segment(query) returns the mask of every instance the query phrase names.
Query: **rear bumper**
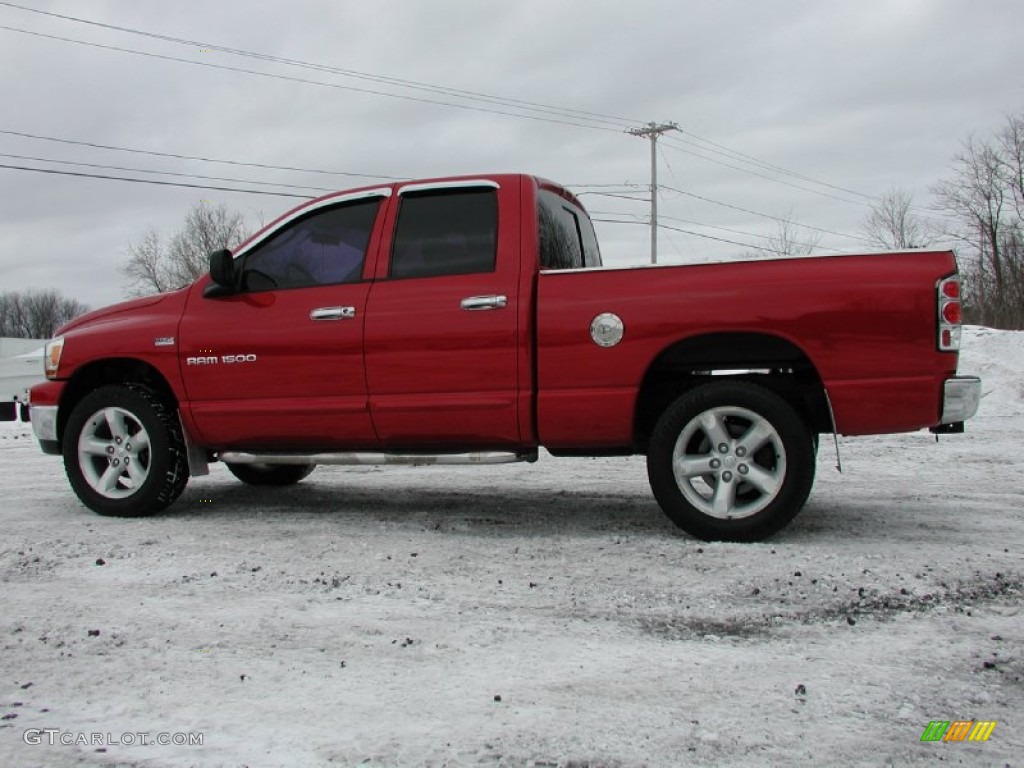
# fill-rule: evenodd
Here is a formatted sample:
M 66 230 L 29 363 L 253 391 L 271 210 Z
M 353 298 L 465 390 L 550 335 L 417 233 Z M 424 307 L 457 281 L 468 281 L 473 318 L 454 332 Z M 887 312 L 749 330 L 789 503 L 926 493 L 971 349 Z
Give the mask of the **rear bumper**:
M 973 376 L 957 376 L 944 381 L 941 423 L 944 425 L 961 423 L 975 415 L 979 406 L 981 394 L 981 381 L 979 377 Z

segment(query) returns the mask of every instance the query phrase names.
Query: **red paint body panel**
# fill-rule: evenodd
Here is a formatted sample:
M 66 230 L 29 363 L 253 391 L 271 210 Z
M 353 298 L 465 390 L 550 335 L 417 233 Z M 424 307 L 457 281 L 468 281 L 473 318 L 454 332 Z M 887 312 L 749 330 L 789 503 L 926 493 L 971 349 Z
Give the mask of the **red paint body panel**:
M 935 283 L 956 269 L 951 252 L 937 252 L 800 259 L 540 274 L 538 284 L 538 406 L 541 443 L 555 448 L 631 443 L 636 393 L 651 362 L 670 345 L 692 337 L 724 332 L 757 333 L 781 337 L 802 350 L 816 368 L 830 394 L 839 431 L 848 435 L 915 430 L 938 423 L 942 380 L 955 372 L 957 355 L 935 351 Z M 615 312 L 625 324 L 624 341 L 608 350 L 592 343 L 588 331 L 592 319 L 601 312 Z
M 112 359 L 141 361 L 160 372 L 175 396 L 192 439 L 210 450 L 260 448 L 310 451 L 408 447 L 437 452 L 478 448 L 530 449 L 541 443 L 555 450 L 628 449 L 633 445 L 638 392 L 652 363 L 673 344 L 707 334 L 750 333 L 778 337 L 802 351 L 826 386 L 840 433 L 859 434 L 908 431 L 939 424 L 943 381 L 956 372 L 957 354 L 936 351 L 936 282 L 957 269 L 952 252 L 922 252 L 646 268 L 540 272 L 536 189 L 541 182 L 527 175 L 482 176 L 497 191 L 499 210 L 497 258 L 495 272 L 389 280 L 391 240 L 405 185 L 374 186 L 385 194 L 371 237 L 361 282 L 204 298 L 209 275 L 179 292 L 134 301 L 89 314 L 59 331 L 66 337 L 59 377 L 68 380 L 90 363 Z M 626 325 L 622 343 L 605 349 L 594 344 L 588 331 L 595 315 L 615 312 Z M 491 311 L 465 311 L 460 304 L 465 297 L 506 296 L 507 306 Z M 311 310 L 337 306 L 353 308 L 353 318 L 327 322 L 310 319 Z M 64 384 L 51 381 L 32 390 L 33 403 L 46 404 L 60 399 Z M 255 243 L 301 213 L 303 206 L 277 219 L 251 240 Z M 217 356 L 216 364 L 188 365 L 188 357 Z M 223 355 L 255 355 L 252 361 L 224 364 Z M 174 337 L 175 344 L 157 346 L 155 339 Z
M 279 290 L 206 299 L 198 285 L 192 291 L 180 326 L 178 342 L 180 366 L 186 394 L 185 404 L 198 430 L 197 440 L 210 447 L 289 448 L 315 446 L 319 451 L 345 445 L 372 446 L 376 441 L 369 414 L 366 381 L 362 368 L 362 335 L 370 283 L 356 283 L 295 290 Z M 311 310 L 336 306 L 355 307 L 354 319 L 317 321 L 310 318 Z M 256 355 L 256 361 L 224 364 L 223 355 Z M 188 358 L 211 355 L 220 362 L 207 365 L 187 365 Z
M 443 448 L 514 447 L 521 445 L 519 395 L 531 388 L 521 384 L 519 351 L 527 342 L 519 329 L 520 246 L 520 176 L 500 176 L 490 179 L 496 182 L 499 211 L 497 254 L 494 272 L 485 273 L 400 279 L 387 279 L 393 226 L 401 200 L 397 194 L 391 201 L 387 230 L 368 303 L 365 339 L 365 363 L 371 415 L 379 439 L 385 447 L 424 445 Z M 505 308 L 486 311 L 467 311 L 460 306 L 465 297 L 503 295 L 508 302 Z
M 61 372 L 71 372 L 98 361 L 116 359 L 137 361 L 151 366 L 161 373 L 176 396 L 180 397 L 185 393 L 178 368 L 176 346 L 157 346 L 156 339 L 176 336 L 190 288 L 172 292 L 131 300 L 99 309 L 75 319 L 58 330 L 56 335 L 61 335 L 68 339 L 61 358 Z

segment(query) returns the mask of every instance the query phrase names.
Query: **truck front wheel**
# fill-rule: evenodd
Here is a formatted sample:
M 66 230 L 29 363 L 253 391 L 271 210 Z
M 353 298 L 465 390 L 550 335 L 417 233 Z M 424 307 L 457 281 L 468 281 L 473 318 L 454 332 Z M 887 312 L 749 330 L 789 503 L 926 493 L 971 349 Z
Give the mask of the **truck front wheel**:
M 249 464 L 242 464 L 226 463 L 227 469 L 238 479 L 247 484 L 261 486 L 285 486 L 297 483 L 309 475 L 315 468 L 315 464 L 301 464 L 297 465 L 281 464 L 265 464 L 261 463 Z
M 186 451 L 180 425 L 172 408 L 150 390 L 138 385 L 115 385 L 102 387 L 83 398 L 73 410 L 64 433 L 62 449 L 66 473 L 74 491 L 85 505 L 102 516 L 137 517 L 158 512 L 173 503 L 183 491 L 189 477 Z
M 802 419 L 790 404 L 770 390 L 752 383 L 723 381 L 704 384 L 680 396 L 661 416 L 650 438 L 647 464 L 649 479 L 654 494 L 665 513 L 679 527 L 702 540 L 759 541 L 783 528 L 802 508 L 813 484 L 815 461 L 813 438 Z

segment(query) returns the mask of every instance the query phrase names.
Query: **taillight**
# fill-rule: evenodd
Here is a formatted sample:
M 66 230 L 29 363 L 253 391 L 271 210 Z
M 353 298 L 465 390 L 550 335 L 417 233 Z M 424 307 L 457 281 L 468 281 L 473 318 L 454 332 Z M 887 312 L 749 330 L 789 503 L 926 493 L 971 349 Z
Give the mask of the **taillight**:
M 938 310 L 938 348 L 943 351 L 957 351 L 960 347 L 962 312 L 959 276 L 953 276 L 939 281 L 937 288 Z
M 950 301 L 943 304 L 942 313 L 943 321 L 948 324 L 953 324 L 957 325 L 961 323 L 961 307 L 959 302 Z

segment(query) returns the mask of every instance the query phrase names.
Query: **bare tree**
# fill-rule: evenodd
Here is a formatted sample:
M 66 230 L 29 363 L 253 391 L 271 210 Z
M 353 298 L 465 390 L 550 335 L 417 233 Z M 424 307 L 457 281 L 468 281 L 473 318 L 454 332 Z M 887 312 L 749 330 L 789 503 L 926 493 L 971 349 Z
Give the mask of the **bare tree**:
M 121 270 L 130 287 L 129 293 L 165 292 L 172 289 L 171 278 L 165 265 L 165 256 L 159 233 L 151 225 L 137 243 L 129 242 L 127 249 L 129 258 Z
M 63 297 L 58 291 L 30 289 L 26 291 L 7 292 L 0 295 L 0 336 L 20 338 L 33 338 L 42 339 L 51 337 L 59 327 L 75 317 L 88 311 L 89 307 L 79 301 Z
M 874 244 L 883 249 L 904 249 L 926 247 L 933 244 L 939 237 L 939 230 L 927 220 L 913 213 L 913 195 L 897 187 L 893 187 L 874 204 L 862 223 L 861 230 Z
M 1024 220 L 1024 115 L 1008 115 L 1006 123 L 997 138 L 1002 162 L 1002 176 L 1005 184 L 1010 191 L 1016 219 L 1018 223 Z
M 177 289 L 193 281 L 207 270 L 209 252 L 232 247 L 243 241 L 249 234 L 243 214 L 229 209 L 223 204 L 215 206 L 200 201 L 191 207 L 180 230 L 174 234 L 165 242 L 154 228 L 149 227 L 138 242 L 129 242 L 126 250 L 128 258 L 121 270 L 126 282 L 126 294 L 140 295 Z
M 822 238 L 820 234 L 801 226 L 794 222 L 792 211 L 784 216 L 778 219 L 774 233 L 765 237 L 765 244 L 744 254 L 748 258 L 808 256 L 818 251 Z
M 952 175 L 933 187 L 938 207 L 953 216 L 959 222 L 952 234 L 964 244 L 964 249 L 972 258 L 965 271 L 968 290 L 966 306 L 970 320 L 1005 328 L 1024 328 L 1024 116 L 1011 115 L 993 140 L 966 139 L 961 152 L 955 157 Z

